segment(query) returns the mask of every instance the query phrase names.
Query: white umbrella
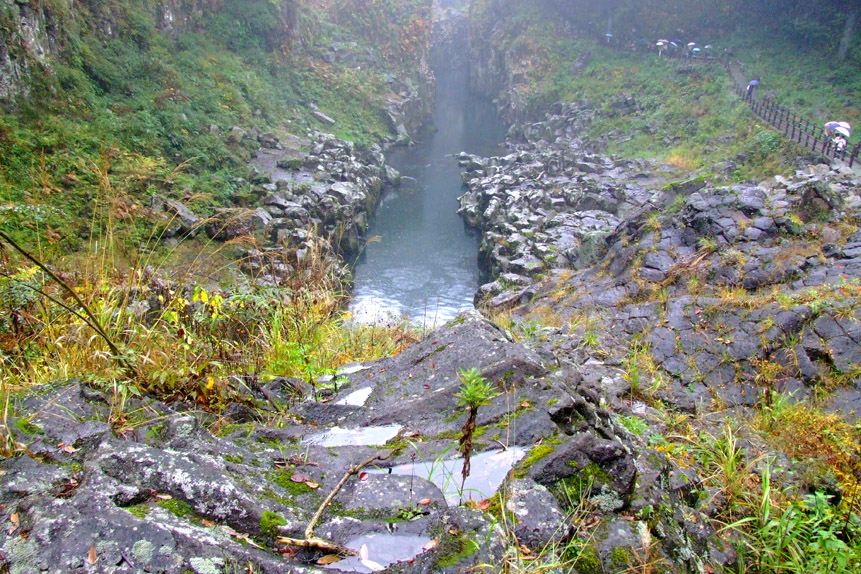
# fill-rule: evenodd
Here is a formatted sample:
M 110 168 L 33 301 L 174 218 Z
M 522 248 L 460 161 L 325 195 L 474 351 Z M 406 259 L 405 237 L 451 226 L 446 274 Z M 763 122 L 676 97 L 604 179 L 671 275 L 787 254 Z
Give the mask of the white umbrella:
M 851 135 L 851 131 L 846 128 L 842 126 L 840 126 L 835 128 L 835 132 L 843 135 L 848 139 Z

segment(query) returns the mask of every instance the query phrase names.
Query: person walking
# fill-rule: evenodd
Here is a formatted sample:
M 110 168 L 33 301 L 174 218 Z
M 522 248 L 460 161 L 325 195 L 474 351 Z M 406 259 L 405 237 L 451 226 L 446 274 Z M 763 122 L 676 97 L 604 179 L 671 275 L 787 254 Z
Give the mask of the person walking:
M 753 101 L 755 87 L 760 84 L 760 79 L 757 77 L 753 77 L 750 81 L 747 87 L 745 97 L 745 101 Z

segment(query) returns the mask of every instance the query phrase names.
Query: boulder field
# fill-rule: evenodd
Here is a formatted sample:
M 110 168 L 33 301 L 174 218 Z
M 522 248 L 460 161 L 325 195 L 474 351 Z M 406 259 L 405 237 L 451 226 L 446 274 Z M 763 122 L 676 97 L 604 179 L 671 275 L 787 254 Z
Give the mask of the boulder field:
M 661 527 L 661 553 L 685 572 L 689 563 L 724 565 L 734 555 L 709 526 L 697 501 L 697 484 L 685 470 L 639 444 L 606 407 L 601 385 L 622 379 L 621 369 L 596 363 L 557 365 L 509 338 L 505 331 L 475 313 L 464 314 L 396 357 L 342 369 L 336 394 L 325 403 L 295 396 L 296 381 L 276 380 L 255 391 L 257 401 L 294 405 L 282 415 L 233 404 L 221 418 L 147 399 L 135 399 L 126 407 L 136 421 L 120 429 L 109 425 L 110 398 L 80 381 L 43 388 L 19 405 L 20 417 L 9 421 L 32 454 L 0 462 L 3 483 L 0 504 L 16 518 L 0 534 L 0 557 L 11 572 L 239 572 L 322 572 L 327 552 L 281 544 L 278 537 L 301 538 L 325 496 L 348 474 L 347 482 L 324 509 L 315 529 L 316 537 L 366 553 L 325 567 L 366 573 L 368 561 L 401 572 L 459 572 L 482 564 L 500 566 L 514 543 L 536 550 L 589 532 L 582 563 L 609 567 L 639 550 L 651 529 Z M 476 367 L 501 393 L 479 412 L 472 471 L 463 489 L 455 447 L 466 412 L 457 406 L 458 371 Z M 645 521 L 643 509 L 660 506 L 665 510 Z M 359 462 L 382 457 L 359 469 Z
M 394 357 L 341 368 L 323 394 L 303 380 L 243 378 L 248 401 L 231 404 L 220 416 L 146 397 L 127 400 L 122 418 L 115 417 L 112 397 L 80 380 L 41 387 L 15 405 L 6 423 L 30 455 L 0 461 L 0 504 L 9 521 L 0 532 L 0 564 L 7 572 L 209 573 L 226 572 L 432 572 L 497 571 L 529 554 L 549 558 L 547 546 L 566 547 L 567 568 L 582 574 L 623 571 L 643 562 L 661 564 L 665 572 L 726 572 L 737 559 L 726 534 L 717 533 L 710 518 L 722 516 L 729 503 L 682 447 L 684 421 L 697 420 L 698 429 L 718 434 L 723 416 L 745 416 L 780 392 L 856 421 L 861 379 L 861 250 L 859 177 L 846 167 L 809 165 L 791 177 L 720 186 L 648 161 L 621 161 L 586 152 L 579 144 L 577 126 L 589 107 L 561 104 L 543 121 L 520 128 L 508 155 L 492 159 L 460 155 L 467 191 L 460 203 L 465 219 L 482 233 L 481 260 L 491 279 L 476 296 L 499 325 L 475 312 L 465 313 Z M 260 190 L 260 232 L 299 242 L 305 224 L 323 225 L 331 234 L 345 220 L 358 231 L 384 180 L 397 184 L 378 151 L 360 155 L 343 142 L 322 135 L 281 146 Z M 458 403 L 461 371 L 475 369 L 500 393 L 478 411 L 470 475 L 464 481 L 457 447 L 467 413 Z M 788 457 L 769 451 L 799 493 L 815 486 Z M 743 439 L 751 463 L 769 447 L 752 434 Z M 256 269 L 275 284 L 278 273 Z

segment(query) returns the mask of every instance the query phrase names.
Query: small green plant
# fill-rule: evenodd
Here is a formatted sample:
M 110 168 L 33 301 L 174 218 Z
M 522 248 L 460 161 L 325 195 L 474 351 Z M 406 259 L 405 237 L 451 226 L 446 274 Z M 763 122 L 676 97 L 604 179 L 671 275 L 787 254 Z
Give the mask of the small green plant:
M 619 419 L 620 423 L 631 433 L 639 437 L 644 437 L 649 429 L 648 425 L 645 420 L 637 416 L 620 416 Z
M 703 251 L 708 253 L 712 253 L 716 251 L 718 247 L 717 241 L 711 237 L 707 237 L 703 236 L 697 240 L 698 248 Z
M 490 403 L 492 399 L 499 395 L 494 385 L 486 380 L 475 367 L 468 370 L 463 369 L 459 371 L 458 375 L 462 384 L 457 396 L 458 406 L 468 408 L 467 418 L 462 428 L 462 432 L 459 442 L 458 449 L 463 458 L 461 493 L 463 492 L 465 481 L 470 472 L 470 460 L 474 436 L 476 428 L 476 421 L 479 407 Z
M 749 500 L 752 489 L 752 477 L 753 469 L 759 458 L 747 459 L 740 445 L 735 431 L 729 421 L 725 421 L 721 434 L 716 436 L 704 431 L 692 441 L 696 458 L 708 474 L 707 482 L 719 488 L 722 492 L 726 501 L 723 514 L 730 518 L 738 517 Z
M 735 531 L 741 537 L 740 556 L 744 571 L 753 574 L 763 574 L 775 572 L 786 572 L 795 574 L 824 573 L 846 574 L 858 572 L 861 567 L 861 519 L 847 510 L 841 510 L 829 501 L 829 497 L 819 491 L 806 495 L 799 500 L 791 500 L 782 510 L 774 503 L 775 494 L 772 489 L 770 468 L 767 464 L 762 473 L 762 489 L 758 501 L 750 506 L 751 515 L 724 527 Z
M 785 414 L 792 403 L 792 398 L 794 393 L 782 393 L 772 389 L 769 394 L 769 398 L 760 404 L 759 413 L 759 418 L 760 428 L 766 432 L 770 432 L 774 429 L 775 425 L 785 417 Z

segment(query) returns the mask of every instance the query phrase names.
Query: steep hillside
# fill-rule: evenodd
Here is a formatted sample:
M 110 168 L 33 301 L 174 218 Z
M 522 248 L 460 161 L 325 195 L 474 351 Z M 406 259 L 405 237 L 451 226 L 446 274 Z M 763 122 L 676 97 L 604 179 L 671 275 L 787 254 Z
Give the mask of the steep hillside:
M 216 207 L 235 207 L 250 193 L 248 163 L 262 133 L 281 132 L 305 136 L 309 130 L 323 129 L 364 146 L 385 140 L 401 122 L 415 129 L 427 114 L 428 69 L 426 63 L 430 2 L 399 3 L 390 7 L 358 1 L 327 10 L 309 2 L 252 0 L 244 2 L 60 2 L 19 3 L 3 0 L 0 49 L 3 83 L 0 91 L 4 104 L 0 125 L 4 227 L 30 242 L 40 234 L 48 251 L 55 244 L 65 252 L 80 247 L 93 212 L 92 201 L 110 185 L 113 197 L 126 203 L 120 225 L 131 235 L 127 245 L 146 240 L 152 226 L 146 212 L 153 193 L 194 200 L 191 206 L 205 216 Z M 370 26 L 382 20 L 380 10 L 393 17 L 388 26 Z
M 656 157 L 685 168 L 739 180 L 792 171 L 803 151 L 783 143 L 772 130 L 764 126 L 733 96 L 726 73 L 718 62 L 739 60 L 749 78 L 761 77 L 761 94 L 799 112 L 817 124 L 838 118 L 851 121 L 859 114 L 858 36 L 848 27 L 851 11 L 835 4 L 821 14 L 796 8 L 777 15 L 760 3 L 604 2 L 550 1 L 526 4 L 501 0 L 489 0 L 471 3 L 472 87 L 499 102 L 500 114 L 509 119 L 538 120 L 553 102 L 592 101 L 598 112 L 587 127 L 593 148 L 629 158 Z M 716 64 L 694 66 L 660 57 L 654 43 L 661 38 L 671 38 L 681 47 L 695 41 Z M 835 57 L 845 43 L 847 52 L 842 60 Z

